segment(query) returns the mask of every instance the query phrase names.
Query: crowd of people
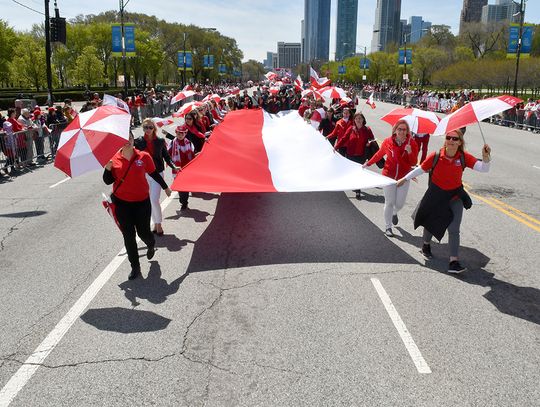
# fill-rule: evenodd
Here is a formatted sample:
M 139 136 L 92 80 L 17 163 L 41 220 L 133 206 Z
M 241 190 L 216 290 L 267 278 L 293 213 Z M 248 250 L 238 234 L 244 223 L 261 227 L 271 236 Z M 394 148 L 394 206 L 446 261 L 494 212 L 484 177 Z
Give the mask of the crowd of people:
M 169 166 L 174 177 L 197 155 L 201 153 L 213 130 L 230 111 L 248 109 L 263 109 L 270 113 L 294 110 L 325 137 L 336 152 L 366 168 L 374 164 L 382 168 L 382 174 L 395 180 L 395 184 L 383 188 L 385 202 L 383 212 L 385 235 L 394 237 L 393 227 L 399 223 L 398 214 L 405 204 L 409 188 L 410 180 L 426 172 L 430 173 L 429 187 L 416 212 L 415 227 L 424 226 L 422 253 L 427 260 L 433 257 L 430 244 L 433 235 L 440 240 L 447 230 L 449 237 L 449 273 L 459 273 L 465 269 L 459 262 L 459 230 L 464 207 L 469 208 L 470 200 L 462 186 L 461 177 L 466 168 L 484 172 L 489 170 L 490 148 L 485 144 L 480 161 L 466 151 L 462 132 L 456 130 L 447 134 L 443 148 L 428 154 L 429 134 L 412 134 L 407 122 L 402 120 L 394 124 L 391 135 L 378 146 L 373 133 L 361 111 L 356 111 L 357 92 L 352 86 L 347 91 L 347 98 L 332 100 L 329 107 L 314 92 L 306 92 L 290 84 L 284 84 L 277 88 L 265 82 L 254 86 L 251 92 L 234 87 L 193 86 L 195 100 L 205 100 L 184 116 L 184 122 L 162 137 L 152 116 L 163 116 L 181 109 L 186 100 L 176 104 L 170 103 L 176 92 L 158 93 L 151 89 L 124 99 L 132 116 L 132 126 L 142 125 L 143 135 L 136 139 L 132 134 L 126 144 L 105 167 L 103 178 L 107 184 L 113 184 L 112 200 L 131 266 L 130 280 L 141 274 L 136 241 L 137 234 L 147 246 L 147 257 L 152 259 L 155 249 L 155 237 L 164 235 L 160 202 L 161 189 L 169 196 L 171 192 L 165 180 L 165 167 Z M 50 132 L 50 127 L 62 123 L 69 123 L 77 114 L 69 99 L 62 106 L 52 107 L 44 114 L 38 107 L 31 113 L 24 108 L 16 118 L 15 109 L 10 109 L 1 126 L 6 134 L 19 134 L 24 130 L 32 129 L 37 134 Z M 28 150 L 19 149 L 16 155 L 7 155 L 10 166 L 28 160 Z M 96 108 L 104 103 L 97 93 L 83 107 L 80 112 Z M 44 159 L 42 136 L 37 136 L 30 141 L 35 143 L 36 159 Z M 455 105 L 475 98 L 472 92 L 467 94 L 445 95 L 456 99 Z M 181 210 L 188 209 L 189 191 L 179 192 Z M 397 89 L 372 88 L 364 90 L 393 92 Z M 16 144 L 28 146 L 28 140 L 15 140 Z M 362 200 L 362 191 L 355 190 L 356 198 Z M 204 98 L 209 95 L 219 95 L 215 98 Z M 415 107 L 428 108 L 420 103 Z M 2 148 L 8 150 L 5 142 Z

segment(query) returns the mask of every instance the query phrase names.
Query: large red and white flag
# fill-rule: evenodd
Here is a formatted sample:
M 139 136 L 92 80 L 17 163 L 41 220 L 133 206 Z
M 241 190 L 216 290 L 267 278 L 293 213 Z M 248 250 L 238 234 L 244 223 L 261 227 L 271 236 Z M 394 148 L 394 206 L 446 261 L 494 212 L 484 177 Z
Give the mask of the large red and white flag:
M 203 151 L 178 174 L 172 185 L 172 189 L 179 191 L 208 192 L 295 192 L 318 191 L 339 191 L 370 188 L 394 184 L 394 180 L 363 168 L 359 165 L 334 152 L 330 143 L 293 111 L 272 116 L 262 110 L 237 110 L 229 113 L 224 120 L 213 132 L 209 143 L 205 144 Z
M 191 90 L 185 90 L 187 91 L 183 91 L 179 92 L 172 98 L 170 103 L 171 105 L 176 103 L 187 98 L 192 96 L 195 95 L 195 92 Z
M 295 90 L 301 92 L 303 89 L 303 82 L 300 75 L 298 75 L 294 82 L 294 84 Z
M 319 78 L 319 77 L 316 71 L 311 67 L 310 68 L 310 80 L 311 84 L 314 88 L 319 89 L 328 86 L 330 86 L 331 82 L 331 80 L 325 77 Z

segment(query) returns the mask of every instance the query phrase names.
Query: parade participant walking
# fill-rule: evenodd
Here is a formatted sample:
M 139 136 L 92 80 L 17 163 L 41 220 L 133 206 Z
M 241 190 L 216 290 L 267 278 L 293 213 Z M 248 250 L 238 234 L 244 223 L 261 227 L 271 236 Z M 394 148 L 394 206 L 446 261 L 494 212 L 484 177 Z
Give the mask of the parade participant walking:
M 206 139 L 206 134 L 202 131 L 203 129 L 197 123 L 195 115 L 191 112 L 185 115 L 185 125 L 187 126 L 188 130 L 187 138 L 193 143 L 196 153 L 200 152 Z
M 412 138 L 407 120 L 398 120 L 394 125 L 392 131 L 392 135 L 383 141 L 380 148 L 364 166 L 365 167 L 371 166 L 382 158 L 386 157 L 385 164 L 382 171 L 382 175 L 398 180 L 408 173 L 417 162 L 418 150 L 417 144 Z M 395 184 L 383 187 L 385 202 L 384 209 L 385 231 L 386 236 L 393 237 L 392 225 L 398 225 L 398 213 L 404 206 L 408 191 L 410 182 L 408 180 L 398 186 Z
M 343 117 L 339 120 L 338 120 L 334 129 L 326 138 L 332 143 L 332 141 L 337 139 L 337 142 L 344 137 L 347 131 L 352 125 L 352 121 L 350 117 L 350 110 L 347 108 L 343 108 Z M 342 155 L 346 154 L 345 148 L 343 147 L 338 150 Z
M 155 125 L 150 118 L 146 118 L 143 122 L 143 126 L 144 136 L 139 138 L 135 142 L 135 146 L 138 150 L 148 152 L 152 158 L 157 172 L 163 177 L 164 167 L 164 161 L 172 168 L 176 168 L 168 152 L 165 140 L 157 136 L 157 130 Z M 152 220 L 154 224 L 153 232 L 159 236 L 163 235 L 162 220 L 162 213 L 160 203 L 160 199 L 161 189 L 159 184 L 152 177 L 147 177 L 148 182 L 150 189 L 150 198 L 152 210 Z
M 326 110 L 326 114 L 325 118 L 323 118 L 319 125 L 319 131 L 321 131 L 323 136 L 327 137 L 334 129 L 336 124 L 334 116 L 334 108 L 330 108 Z M 334 142 L 333 145 L 335 143 L 335 139 L 334 138 Z
M 168 151 L 177 169 L 173 169 L 172 173 L 174 177 L 181 171 L 181 168 L 185 167 L 195 156 L 194 146 L 186 137 L 189 128 L 185 125 L 177 126 L 175 130 L 175 136 Z M 179 199 L 181 206 L 181 210 L 185 210 L 188 209 L 188 204 L 189 192 L 180 191 L 179 194 Z
M 335 145 L 333 150 L 338 150 L 343 147 L 346 149 L 347 158 L 360 164 L 364 164 L 366 160 L 366 146 L 375 140 L 372 130 L 366 126 L 366 121 L 364 115 L 361 113 L 355 113 L 352 126 L 349 127 L 343 138 L 339 139 Z M 361 200 L 361 190 L 353 190 L 356 194 L 356 199 Z
M 461 273 L 467 269 L 460 264 L 458 254 L 460 242 L 460 226 L 464 207 L 468 210 L 472 204 L 470 198 L 463 188 L 462 179 L 464 169 L 468 168 L 481 172 L 489 172 L 491 148 L 486 144 L 482 147 L 482 161 L 478 160 L 466 151 L 463 135 L 460 130 L 454 130 L 446 135 L 444 146 L 439 151 L 431 153 L 421 165 L 407 174 L 397 182 L 398 187 L 404 185 L 412 179 L 426 172 L 430 172 L 429 186 L 417 210 L 414 223 L 415 228 L 424 225 L 422 253 L 427 260 L 433 257 L 430 244 L 433 235 L 440 241 L 446 230 L 448 231 L 449 259 L 448 273 Z
M 414 133 L 413 132 L 413 137 L 416 142 L 418 146 L 419 151 L 421 151 L 421 157 L 419 161 L 421 163 L 426 159 L 427 155 L 429 142 L 430 138 L 430 134 L 424 133 L 425 134 L 419 133 L 420 134 Z
M 128 142 L 112 158 L 104 168 L 103 179 L 107 185 L 114 184 L 111 199 L 116 206 L 115 213 L 123 235 L 126 250 L 131 267 L 131 271 L 128 278 L 135 279 L 141 272 L 136 238 L 137 234 L 147 246 L 147 258 L 151 260 L 155 252 L 155 240 L 150 228 L 150 218 L 152 210 L 149 195 L 149 186 L 145 176 L 150 176 L 152 180 L 158 184 L 170 197 L 171 191 L 154 165 L 154 161 L 148 153 L 135 149 L 133 135 L 131 134 Z

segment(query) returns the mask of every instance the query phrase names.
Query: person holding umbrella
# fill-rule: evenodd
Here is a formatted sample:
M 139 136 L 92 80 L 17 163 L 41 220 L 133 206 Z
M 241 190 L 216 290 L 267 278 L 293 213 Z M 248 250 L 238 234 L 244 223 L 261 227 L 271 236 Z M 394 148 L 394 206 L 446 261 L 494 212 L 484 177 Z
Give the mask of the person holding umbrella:
M 485 143 L 482 149 L 482 161 L 477 160 L 473 155 L 465 151 L 465 144 L 462 131 L 455 129 L 446 134 L 443 148 L 436 152 L 431 153 L 421 165 L 398 180 L 397 184 L 400 188 L 414 178 L 426 172 L 430 172 L 430 178 L 428 188 L 417 209 L 414 221 L 415 228 L 424 225 L 422 253 L 426 259 L 432 259 L 432 255 L 430 243 L 433 235 L 440 241 L 447 229 L 450 255 L 449 260 L 448 272 L 456 274 L 463 272 L 467 269 L 460 264 L 458 254 L 460 242 L 460 226 L 464 207 L 468 210 L 472 204 L 470 197 L 463 189 L 462 178 L 465 167 L 481 172 L 489 172 L 491 148 Z
M 167 150 L 167 146 L 165 140 L 157 136 L 157 129 L 155 124 L 150 117 L 143 120 L 143 127 L 144 135 L 135 140 L 135 147 L 140 151 L 145 151 L 149 153 L 153 160 L 157 172 L 163 177 L 164 167 L 164 160 L 170 168 L 177 169 L 171 158 Z M 154 224 L 153 232 L 160 236 L 164 234 L 162 226 L 162 214 L 160 202 L 161 185 L 152 178 L 148 176 L 147 178 L 150 189 L 150 198 L 152 210 L 152 220 Z
M 418 150 L 418 145 L 412 138 L 409 125 L 407 121 L 402 119 L 397 121 L 394 125 L 392 131 L 392 135 L 383 141 L 380 148 L 363 167 L 365 168 L 372 165 L 385 156 L 386 158 L 384 167 L 381 174 L 397 180 L 404 176 L 417 164 Z M 398 225 L 398 213 L 404 206 L 410 183 L 408 180 L 398 186 L 395 184 L 383 187 L 385 202 L 384 210 L 385 228 L 385 234 L 389 237 L 394 237 L 392 225 Z
M 127 254 L 131 267 L 131 271 L 128 277 L 131 280 L 136 278 L 141 272 L 136 239 L 136 233 L 147 246 L 147 258 L 151 260 L 155 252 L 155 240 L 150 228 L 150 220 L 152 209 L 150 198 L 150 188 L 145 176 L 151 177 L 170 197 L 171 191 L 155 166 L 154 161 L 149 153 L 134 148 L 134 138 L 131 132 L 128 141 L 112 158 L 104 167 L 103 180 L 107 185 L 114 184 L 111 198 L 116 207 L 115 212 L 118 223 L 121 229 Z

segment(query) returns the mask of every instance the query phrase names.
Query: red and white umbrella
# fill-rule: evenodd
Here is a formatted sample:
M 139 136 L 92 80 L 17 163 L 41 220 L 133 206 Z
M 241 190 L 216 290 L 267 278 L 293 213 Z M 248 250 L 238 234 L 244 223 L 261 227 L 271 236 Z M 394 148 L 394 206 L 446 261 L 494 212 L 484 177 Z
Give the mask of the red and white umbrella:
M 443 118 L 438 125 L 433 134 L 436 135 L 443 135 L 452 131 L 483 120 L 513 107 L 517 104 L 522 102 L 522 99 L 507 95 L 494 97 L 471 102 L 462 107 L 453 113 Z
M 190 90 L 186 90 L 178 93 L 171 99 L 171 105 L 183 100 L 196 94 L 194 91 Z
M 203 98 L 202 102 L 209 102 L 207 101 L 213 100 L 217 103 L 219 103 L 221 99 L 221 97 L 217 94 L 210 94 Z
M 180 108 L 178 112 L 173 113 L 172 116 L 176 118 L 185 116 L 188 113 L 200 106 L 204 105 L 204 103 L 202 102 L 194 101 L 196 102 L 191 102 L 184 105 Z
M 274 87 L 270 87 L 269 92 L 273 95 L 277 95 L 279 93 L 281 88 L 278 86 L 279 87 L 272 86 Z
M 322 99 L 322 98 L 321 94 L 317 91 L 312 89 L 306 89 L 308 90 L 304 90 L 301 94 L 302 97 L 307 97 L 310 95 L 315 99 Z
M 102 169 L 119 149 L 129 141 L 131 115 L 115 106 L 106 105 L 77 115 L 61 134 L 54 165 L 56 167 L 72 178 L 94 170 Z
M 400 120 L 405 120 L 409 125 L 411 131 L 418 134 L 430 134 L 434 132 L 440 120 L 435 113 L 414 108 L 397 108 L 380 118 L 392 126 Z
M 347 97 L 346 91 L 341 88 L 332 86 L 328 86 L 320 89 L 319 92 L 323 98 L 328 99 L 341 99 Z
M 158 127 L 160 128 L 174 123 L 175 122 L 171 119 L 167 118 L 162 118 L 156 117 L 151 119 L 154 124 Z

